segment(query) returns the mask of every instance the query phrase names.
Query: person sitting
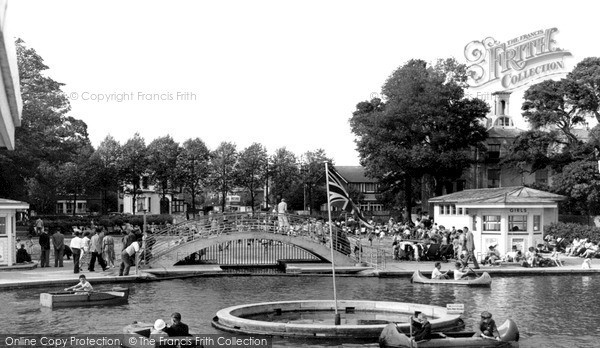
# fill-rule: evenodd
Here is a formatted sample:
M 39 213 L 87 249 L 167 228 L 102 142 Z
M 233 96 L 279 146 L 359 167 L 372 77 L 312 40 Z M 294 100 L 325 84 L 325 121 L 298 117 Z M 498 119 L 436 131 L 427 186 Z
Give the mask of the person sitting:
M 481 313 L 481 320 L 479 324 L 479 331 L 475 335 L 475 337 L 479 336 L 481 337 L 493 339 L 500 340 L 500 335 L 494 320 L 492 318 L 492 314 L 486 311 Z
M 515 245 L 513 245 L 511 251 L 506 254 L 506 261 L 509 262 L 520 262 L 522 258 L 522 255 L 520 250 L 517 250 L 517 246 Z
M 415 317 L 411 317 L 411 325 L 413 332 L 412 331 L 414 341 L 418 341 L 429 340 L 431 337 L 431 326 L 426 315 L 420 312 L 415 312 Z
M 154 325 L 151 329 L 149 338 L 153 340 L 154 340 L 154 342 L 160 342 L 160 337 L 167 337 L 168 335 L 164 330 L 166 326 L 165 320 L 161 319 L 157 319 L 154 324 Z M 159 346 L 159 344 L 155 343 L 155 346 Z
M 171 316 L 171 318 L 172 324 L 168 327 L 163 330 L 170 336 L 172 337 L 175 336 L 189 336 L 189 326 L 181 322 L 181 314 L 177 312 L 174 312 Z
M 25 244 L 21 244 L 21 245 L 20 249 L 17 250 L 16 257 L 16 263 L 27 263 L 32 262 L 31 257 L 25 248 Z
M 584 258 L 593 258 L 598 254 L 599 250 L 598 242 L 595 241 L 591 243 L 591 244 L 580 256 Z
M 550 259 L 557 265 L 555 266 L 562 267 L 563 265 L 563 264 L 559 257 L 559 255 L 557 247 L 555 247 L 557 246 L 553 247 L 553 251 L 550 257 Z
M 449 278 L 447 274 L 449 272 L 447 271 L 444 273 L 441 272 L 441 261 L 440 263 L 439 261 L 435 263 L 435 266 L 433 270 L 431 275 L 431 279 L 447 279 Z
M 539 256 L 538 256 L 534 247 L 529 247 L 528 251 L 527 251 L 525 256 L 526 258 L 525 264 L 522 266 L 529 267 L 537 267 L 539 264 Z
M 465 270 L 462 263 L 460 262 L 456 262 L 455 264 L 455 268 L 453 272 L 455 281 L 456 280 L 460 280 L 464 278 L 468 275 L 469 272 Z
M 494 265 L 497 261 L 501 259 L 500 254 L 497 249 L 496 251 L 495 245 L 490 245 L 488 249 L 488 251 L 485 258 L 482 263 L 483 264 L 489 263 L 490 265 Z
M 582 264 L 582 269 L 591 269 L 591 259 L 588 258 L 584 260 Z
M 87 281 L 86 277 L 83 274 L 79 276 L 79 283 L 71 287 L 63 289 L 66 291 L 86 292 L 90 292 L 94 290 L 91 284 Z

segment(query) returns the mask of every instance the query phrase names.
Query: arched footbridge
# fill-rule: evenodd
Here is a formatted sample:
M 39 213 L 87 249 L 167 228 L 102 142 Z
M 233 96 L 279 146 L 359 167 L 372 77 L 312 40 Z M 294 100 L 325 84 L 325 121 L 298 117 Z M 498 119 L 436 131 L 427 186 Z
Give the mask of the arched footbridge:
M 333 242 L 331 243 L 328 224 L 310 217 L 291 214 L 252 213 L 209 214 L 194 220 L 188 220 L 151 233 L 145 240 L 145 251 L 142 255 L 142 268 L 151 268 L 170 267 L 178 263 L 190 261 L 235 265 L 254 264 L 276 263 L 280 260 L 305 260 L 331 262 L 338 266 L 353 266 L 356 262 L 352 252 L 354 245 L 342 230 L 334 225 L 333 230 Z M 332 244 L 334 251 L 332 260 L 331 249 Z

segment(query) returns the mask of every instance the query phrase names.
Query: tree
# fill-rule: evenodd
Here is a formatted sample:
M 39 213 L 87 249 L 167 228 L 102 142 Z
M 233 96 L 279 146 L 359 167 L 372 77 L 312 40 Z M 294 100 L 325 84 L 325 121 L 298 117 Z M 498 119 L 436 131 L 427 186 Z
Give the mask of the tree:
M 179 144 L 172 139 L 169 135 L 153 140 L 148 146 L 149 166 L 151 181 L 157 186 L 161 193 L 161 199 L 160 214 L 169 214 L 168 206 L 165 207 L 163 202 L 169 202 L 166 198 L 167 191 L 172 190 L 175 180 L 177 172 L 177 161 L 180 150 Z
M 191 196 L 192 213 L 196 214 L 196 196 L 205 184 L 209 174 L 209 170 L 210 152 L 204 142 L 199 138 L 189 139 L 184 142 L 177 159 L 177 179 Z
M 101 210 L 102 214 L 107 214 L 109 210 L 109 206 L 108 197 L 110 192 L 116 192 L 119 187 L 119 171 L 118 167 L 121 154 L 121 145 L 112 136 L 108 135 L 102 142 L 91 156 L 89 164 L 90 170 L 89 182 L 91 186 L 101 191 L 102 197 L 102 203 Z M 116 205 L 112 210 L 116 210 Z
M 120 179 L 124 186 L 124 191 L 132 195 L 132 211 L 135 215 L 136 209 L 136 205 L 137 195 L 141 192 L 140 187 L 140 182 L 143 175 L 148 171 L 148 161 L 147 150 L 144 139 L 137 132 L 135 135 L 122 146 L 121 152 L 121 156 L 118 162 L 119 174 Z
M 48 68 L 34 49 L 26 47 L 22 39 L 16 39 L 17 60 L 23 104 L 21 127 L 16 128 L 15 133 L 16 150 L 0 154 L 0 196 L 16 199 L 27 199 L 28 191 L 25 184 L 29 179 L 38 177 L 43 174 L 48 166 L 57 168 L 61 164 L 71 161 L 79 149 L 90 145 L 87 130 L 87 125 L 82 121 L 66 115 L 70 110 L 69 100 L 61 89 L 62 84 L 43 74 Z M 29 190 L 29 199 L 34 198 Z
M 296 156 L 284 147 L 276 150 L 273 156 L 271 156 L 269 168 L 269 176 L 271 184 L 271 192 L 272 192 L 276 202 L 287 195 L 291 193 L 294 183 L 299 179 L 299 171 Z
M 29 201 L 31 205 L 37 212 L 51 214 L 54 212 L 58 190 L 61 184 L 59 168 L 46 162 L 41 162 L 32 177 L 27 178 L 25 186 L 29 194 Z
M 254 212 L 256 191 L 261 188 L 264 184 L 268 162 L 267 152 L 264 146 L 258 143 L 254 143 L 242 151 L 239 155 L 235 181 L 237 185 L 246 188 L 250 196 L 250 204 L 253 212 Z
M 329 162 L 329 165 L 333 165 L 333 160 L 327 156 L 323 149 L 318 149 L 314 151 L 308 151 L 301 156 L 301 176 L 302 182 L 306 191 L 307 201 L 304 202 L 303 210 L 306 210 L 306 204 L 308 203 L 309 212 L 312 213 L 313 208 L 327 201 L 325 185 L 325 162 Z M 320 196 L 317 201 L 316 196 Z M 315 200 L 317 203 L 315 206 Z
M 561 204 L 561 209 L 576 215 L 596 215 L 600 214 L 600 175 L 598 172 L 598 163 L 595 161 L 588 161 L 584 160 L 571 163 L 565 166 L 562 172 L 553 177 L 552 191 L 556 193 L 565 195 L 570 198 L 565 202 Z
M 542 129 L 547 130 L 558 129 L 565 139 L 558 137 L 554 141 L 572 146 L 580 142 L 572 131 L 575 126 L 581 125 L 585 125 L 585 115 L 579 107 L 576 99 L 577 91 L 577 85 L 569 79 L 564 79 L 559 81 L 547 80 L 534 85 L 527 89 L 524 95 L 524 102 L 522 108 L 524 117 L 531 125 L 534 130 Z
M 574 83 L 576 87 L 571 90 L 571 99 L 577 102 L 577 105 L 582 111 L 587 112 L 594 116 L 599 123 L 600 121 L 600 57 L 589 57 L 586 58 L 576 65 L 572 72 L 567 75 L 567 79 Z
M 72 213 L 74 217 L 76 215 L 77 199 L 78 196 L 86 192 L 86 188 L 90 188 L 89 174 L 90 166 L 89 164 L 90 158 L 93 152 L 93 148 L 91 146 L 80 149 L 78 156 L 71 161 L 61 165 L 59 170 L 60 176 L 61 187 L 64 194 L 73 196 L 73 208 Z
M 353 133 L 357 136 L 356 142 L 361 161 L 365 167 L 368 175 L 393 183 L 404 191 L 406 209 L 410 213 L 413 205 L 412 182 L 431 176 L 440 187 L 444 180 L 454 180 L 460 177 L 464 169 L 473 163 L 472 149 L 481 146 L 487 135 L 482 121 L 488 111 L 488 106 L 481 99 L 464 99 L 464 89 L 467 76 L 465 66 L 449 59 L 430 66 L 422 60 L 412 60 L 399 68 L 390 76 L 382 88 L 385 102 L 377 98 L 358 103 L 350 122 Z
M 212 185 L 217 191 L 221 193 L 221 208 L 224 213 L 225 210 L 226 198 L 227 194 L 231 189 L 235 182 L 235 176 L 237 164 L 237 158 L 238 156 L 235 144 L 227 142 L 222 142 L 217 149 L 216 149 L 211 153 L 210 172 L 210 181 Z

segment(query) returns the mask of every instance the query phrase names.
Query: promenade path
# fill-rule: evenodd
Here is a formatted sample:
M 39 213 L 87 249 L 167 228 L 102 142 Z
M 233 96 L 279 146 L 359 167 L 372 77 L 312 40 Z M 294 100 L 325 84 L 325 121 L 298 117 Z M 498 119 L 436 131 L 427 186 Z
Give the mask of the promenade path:
M 79 274 L 74 274 L 72 260 L 65 260 L 62 268 L 49 267 L 39 268 L 34 252 L 34 263 L 10 267 L 0 267 L 0 289 L 10 289 L 32 287 L 50 288 L 57 291 L 62 287 L 71 286 L 77 283 Z M 222 271 L 218 265 L 179 266 L 157 270 L 151 273 L 141 271 L 136 275 L 133 267 L 129 276 L 118 276 L 118 259 L 116 268 L 110 268 L 106 271 L 101 271 L 99 265 L 96 272 L 82 271 L 93 285 L 100 284 L 111 284 L 146 281 L 150 281 L 197 276 L 236 276 Z M 581 268 L 583 258 L 562 256 L 565 267 L 531 268 L 524 268 L 517 264 L 505 263 L 500 266 L 482 266 L 478 272 L 488 272 L 491 276 L 540 275 L 573 274 L 589 274 L 600 275 L 600 259 L 592 259 L 592 269 L 585 270 Z M 389 250 L 384 262 L 379 263 L 379 267 L 346 267 L 336 268 L 336 273 L 340 276 L 367 277 L 410 277 L 416 270 L 420 270 L 427 274 L 434 268 L 434 262 L 397 261 L 391 260 Z M 316 276 L 329 276 L 331 269 L 330 264 L 292 264 L 286 273 L 256 274 L 260 276 Z M 369 246 L 369 242 L 363 238 L 363 244 L 365 252 L 369 252 L 371 248 L 379 247 L 384 248 L 380 245 L 388 245 L 385 240 L 379 245 Z M 442 271 L 455 268 L 453 262 L 442 263 Z

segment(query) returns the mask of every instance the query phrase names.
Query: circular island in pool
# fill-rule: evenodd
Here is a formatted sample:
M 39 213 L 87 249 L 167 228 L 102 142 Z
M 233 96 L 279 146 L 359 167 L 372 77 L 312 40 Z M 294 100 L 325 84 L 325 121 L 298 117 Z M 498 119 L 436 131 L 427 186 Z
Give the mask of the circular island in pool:
M 218 311 L 212 321 L 212 325 L 216 328 L 228 332 L 257 335 L 264 335 L 288 337 L 308 337 L 339 338 L 348 337 L 368 339 L 377 339 L 385 326 L 390 323 L 397 323 L 397 327 L 402 331 L 408 333 L 410 329 L 410 317 L 416 311 L 422 312 L 428 316 L 433 330 L 438 332 L 457 331 L 464 329 L 464 323 L 459 315 L 451 314 L 443 307 L 422 304 L 376 301 L 341 300 L 337 301 L 338 314 L 340 314 L 339 325 L 335 325 L 335 302 L 331 300 L 315 300 L 313 301 L 294 301 L 270 302 L 240 305 L 226 308 Z

